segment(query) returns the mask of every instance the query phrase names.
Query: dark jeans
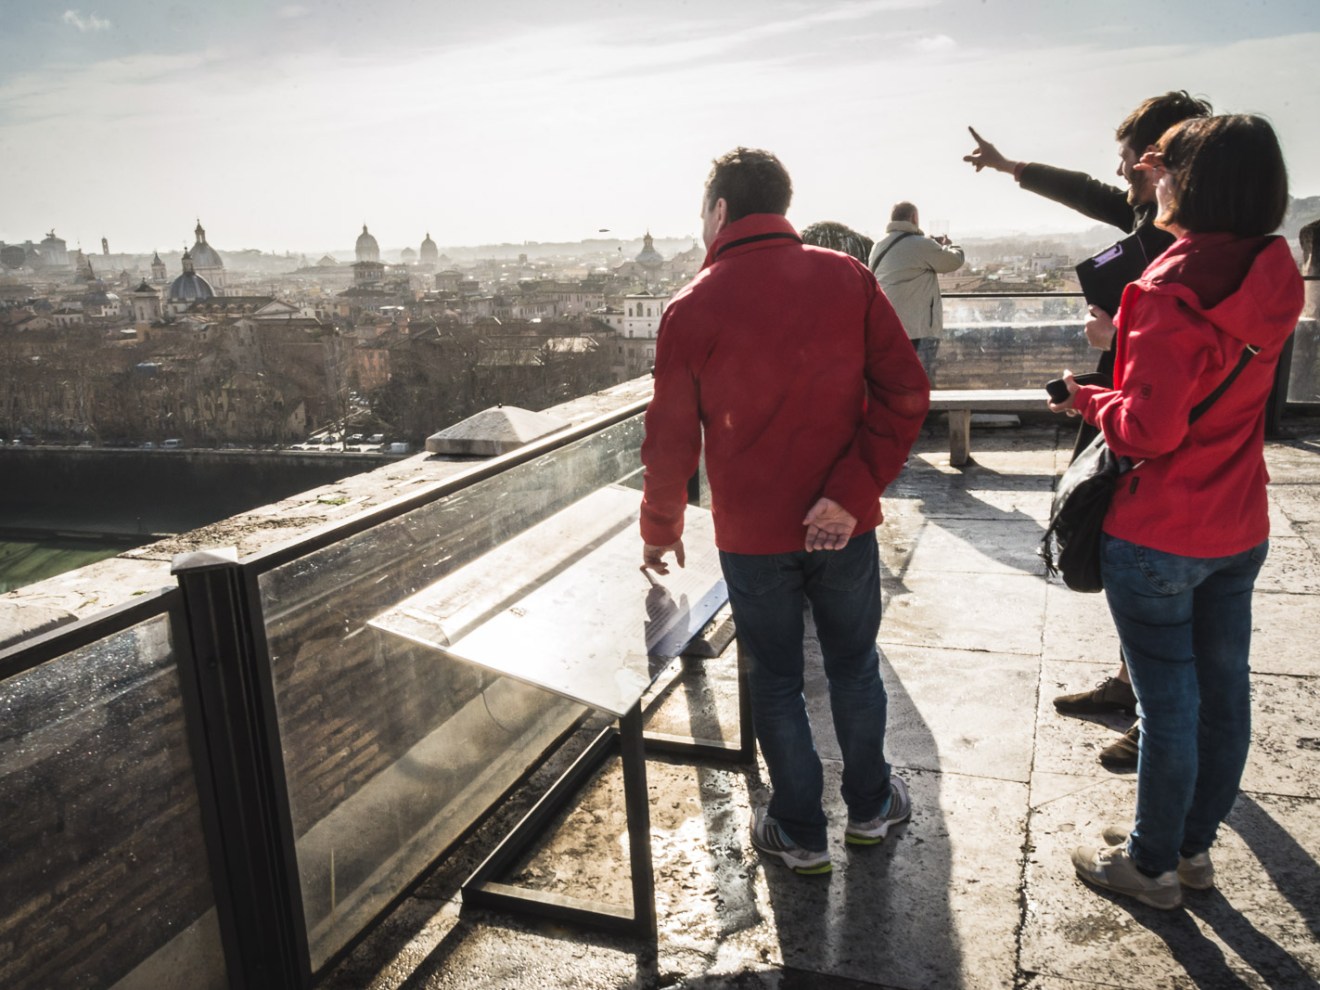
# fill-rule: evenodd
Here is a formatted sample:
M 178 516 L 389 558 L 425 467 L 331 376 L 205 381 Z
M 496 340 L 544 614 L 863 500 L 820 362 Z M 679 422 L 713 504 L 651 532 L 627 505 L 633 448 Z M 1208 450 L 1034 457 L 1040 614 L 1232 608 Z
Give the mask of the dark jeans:
M 925 337 L 921 338 L 912 338 L 911 342 L 927 374 L 928 379 L 933 386 L 935 380 L 934 371 L 934 366 L 940 343 L 940 338 L 934 337 Z
M 1128 842 L 1133 861 L 1150 873 L 1175 869 L 1180 854 L 1190 856 L 1210 849 L 1219 826 L 1234 804 L 1247 755 L 1251 733 L 1249 667 L 1253 585 L 1268 552 L 1268 541 L 1242 553 L 1220 558 L 1191 558 L 1154 550 L 1105 534 L 1102 543 L 1102 572 L 1105 594 L 1119 634 L 1141 715 L 1136 820 Z
M 720 553 L 739 639 L 751 655 L 751 693 L 755 732 L 770 775 L 773 796 L 768 810 L 794 842 L 810 851 L 827 849 L 822 766 L 815 748 L 804 696 L 804 604 L 810 602 L 828 680 L 833 723 L 843 758 L 842 794 L 852 820 L 876 818 L 889 794 L 890 769 L 883 752 L 887 705 L 876 646 L 881 610 L 877 540 L 874 531 L 854 537 L 842 550 L 751 555 Z

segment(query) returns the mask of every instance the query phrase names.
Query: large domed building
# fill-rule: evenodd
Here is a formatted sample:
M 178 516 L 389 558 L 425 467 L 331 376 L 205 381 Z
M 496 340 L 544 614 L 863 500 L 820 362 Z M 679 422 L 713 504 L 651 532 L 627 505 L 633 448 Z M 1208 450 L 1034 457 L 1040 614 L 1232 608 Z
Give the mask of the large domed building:
M 354 285 L 359 286 L 377 285 L 383 281 L 385 266 L 380 260 L 379 246 L 374 236 L 370 234 L 365 223 L 355 245 L 356 260 L 353 266 L 354 272 Z
M 185 250 L 181 260 L 183 271 L 171 284 L 166 299 L 166 308 L 172 314 L 180 314 L 195 302 L 205 301 L 215 297 L 216 293 L 207 279 L 196 271 L 190 251 Z
M 205 231 L 199 220 L 195 229 L 196 242 L 189 252 L 195 273 L 209 283 L 215 295 L 223 295 L 226 285 L 226 276 L 223 262 L 217 251 L 207 243 Z
M 433 272 L 438 266 L 439 254 L 437 246 L 431 237 L 428 230 L 425 238 L 420 247 L 420 254 L 419 267 Z
M 369 233 L 367 226 L 364 223 L 361 235 L 357 238 L 355 249 L 357 262 L 380 262 L 379 246 L 375 237 Z

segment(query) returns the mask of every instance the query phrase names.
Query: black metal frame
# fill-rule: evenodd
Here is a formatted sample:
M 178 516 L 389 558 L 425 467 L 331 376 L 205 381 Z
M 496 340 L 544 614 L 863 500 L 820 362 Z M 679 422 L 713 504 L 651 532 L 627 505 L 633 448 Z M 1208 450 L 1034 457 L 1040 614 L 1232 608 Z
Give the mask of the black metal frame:
M 215 871 L 218 907 L 223 902 L 221 930 L 232 988 L 306 987 L 310 980 L 310 964 L 270 669 L 255 575 L 236 562 L 236 554 L 202 553 L 178 559 L 174 568 L 183 598 L 185 616 L 175 636 L 188 645 L 188 662 L 181 655 L 180 672 L 186 705 L 201 738 L 194 757 L 208 776 L 211 861 Z
M 460 887 L 464 905 L 537 916 L 555 922 L 582 925 L 654 940 L 657 930 L 646 764 L 647 752 L 748 763 L 755 755 L 747 665 L 742 650 L 737 648 L 739 735 L 736 743 L 645 732 L 642 725 L 646 712 L 641 699 L 613 726 L 605 727 Z M 565 809 L 608 758 L 617 751 L 620 757 L 629 845 L 632 897 L 631 910 L 595 900 L 519 887 L 499 880 L 542 838 L 546 826 Z

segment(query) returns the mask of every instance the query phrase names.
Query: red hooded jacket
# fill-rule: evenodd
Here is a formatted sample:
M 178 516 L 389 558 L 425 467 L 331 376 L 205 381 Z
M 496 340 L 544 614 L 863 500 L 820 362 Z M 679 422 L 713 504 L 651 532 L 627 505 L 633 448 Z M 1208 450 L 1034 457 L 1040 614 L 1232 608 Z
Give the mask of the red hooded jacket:
M 929 407 L 929 383 L 898 318 L 865 265 L 836 251 L 804 245 L 784 216 L 754 213 L 725 226 L 709 249 L 702 271 L 669 303 L 661 322 L 657 344 L 654 396 L 648 408 L 642 458 L 646 471 L 640 530 L 645 543 L 666 547 L 681 537 L 687 482 L 696 469 L 704 440 L 717 546 L 741 554 L 772 554 L 804 549 L 805 515 L 821 496 L 832 498 L 858 519 L 855 534 L 873 529 L 880 520 L 879 496 L 901 470 Z
M 1114 390 L 1083 386 L 1076 395 L 1075 408 L 1104 434 L 1112 450 L 1141 463 L 1120 479 L 1103 529 L 1112 536 L 1165 552 L 1197 558 L 1228 556 L 1253 547 L 1268 537 L 1267 473 L 1263 453 L 1265 410 L 1281 349 L 1296 326 L 1303 304 L 1303 281 L 1286 242 L 1282 237 L 1242 237 L 1225 233 L 1184 235 L 1153 262 L 1140 279 L 1126 287 L 1115 323 L 1118 328 Z M 1227 377 L 1249 343 L 1261 349 L 1208 411 L 1189 427 L 1188 413 Z

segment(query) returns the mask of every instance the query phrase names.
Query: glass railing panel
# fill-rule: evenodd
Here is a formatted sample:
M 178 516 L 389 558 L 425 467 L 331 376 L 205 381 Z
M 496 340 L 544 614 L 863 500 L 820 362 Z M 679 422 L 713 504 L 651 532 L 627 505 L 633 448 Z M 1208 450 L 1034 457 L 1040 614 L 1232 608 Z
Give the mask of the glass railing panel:
M 163 615 L 9 677 L 0 686 L 0 985 L 9 990 L 47 990 L 54 987 L 111 988 L 118 990 L 194 990 L 227 986 L 198 801 L 167 617 Z
M 1289 378 L 1288 402 L 1313 404 L 1320 403 L 1320 322 L 1313 318 L 1300 319 L 1295 335 Z M 1308 283 L 1308 291 L 1313 291 L 1313 283 Z
M 945 326 L 934 366 L 935 384 L 941 388 L 997 389 L 1038 387 L 1068 367 L 1080 371 L 1093 369 L 1100 355 L 1087 342 L 1082 329 L 1087 316 L 1085 301 L 1080 296 L 966 295 L 944 295 L 943 302 Z
M 942 301 L 945 325 L 1012 324 L 1081 324 L 1087 317 L 1087 304 L 1081 295 L 1062 294 L 1016 295 L 988 293 L 969 294 L 943 294 Z
M 634 417 L 263 574 L 259 579 L 312 967 L 316 972 L 469 827 L 585 712 L 581 707 L 366 626 L 370 619 L 527 528 L 608 483 L 640 487 L 641 417 Z

